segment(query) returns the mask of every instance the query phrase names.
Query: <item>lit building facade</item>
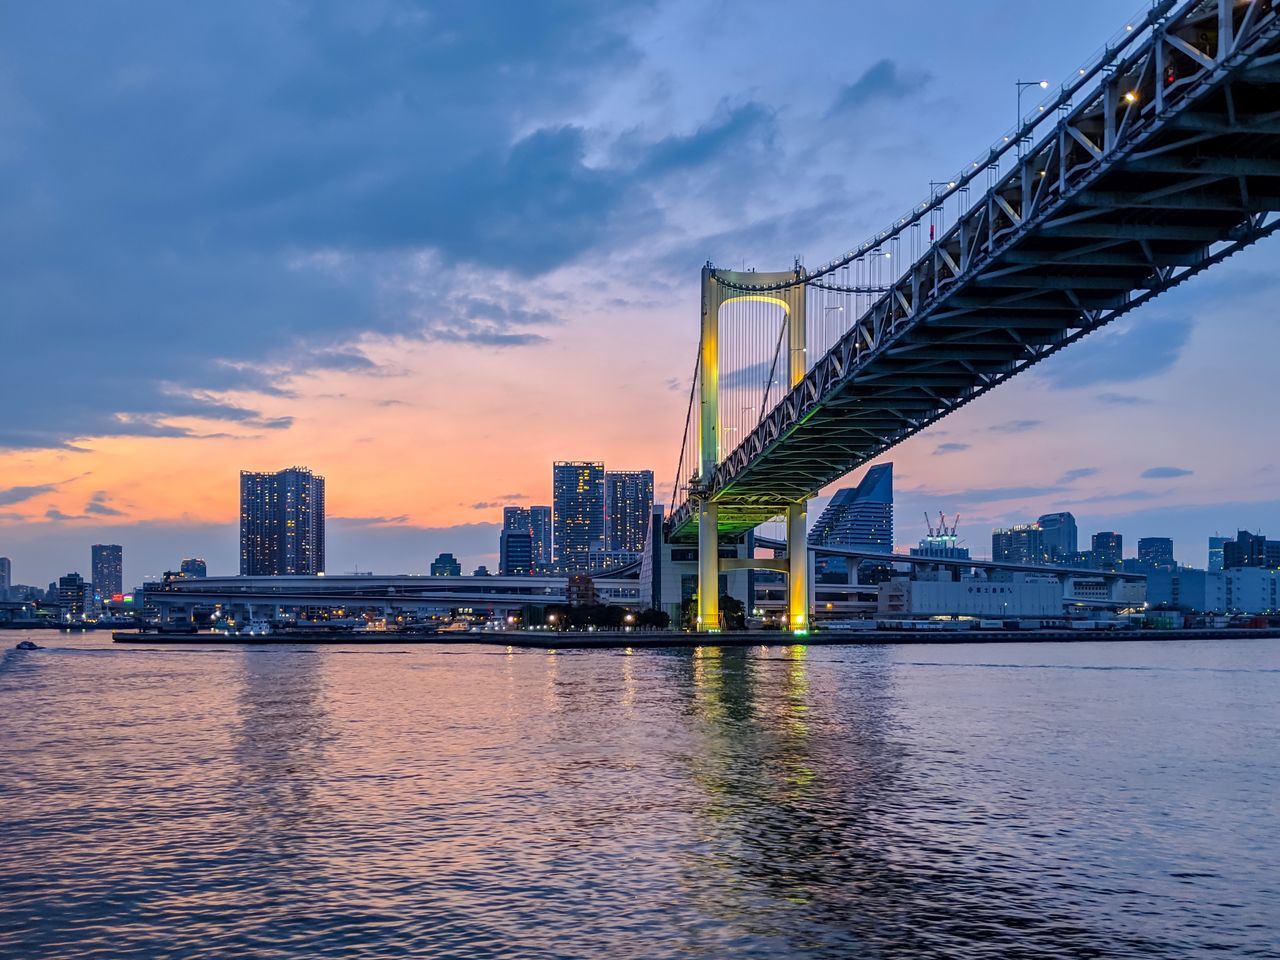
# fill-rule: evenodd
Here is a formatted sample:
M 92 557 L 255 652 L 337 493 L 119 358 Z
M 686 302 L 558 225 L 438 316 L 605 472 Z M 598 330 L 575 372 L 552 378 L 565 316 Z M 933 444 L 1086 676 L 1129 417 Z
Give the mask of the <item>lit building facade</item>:
M 553 464 L 553 521 L 555 564 L 560 571 L 570 574 L 586 572 L 589 567 L 589 554 L 594 550 L 599 551 L 604 547 L 605 485 L 604 463 L 585 461 L 558 461 Z
M 992 561 L 1003 561 L 1031 565 L 1044 564 L 1047 558 L 1042 531 L 1039 523 L 1027 523 L 993 530 L 991 556 Z
M 1172 569 L 1177 565 L 1174 556 L 1174 546 L 1172 538 L 1156 537 L 1147 537 L 1138 539 L 1137 548 L 1137 557 L 1139 565 L 1144 568 L 1161 569 Z
M 240 571 L 242 576 L 313 575 L 325 571 L 325 479 L 305 468 L 295 467 L 274 473 L 241 472 Z
M 205 560 L 198 558 L 188 558 L 182 560 L 180 564 L 180 574 L 185 577 L 199 578 L 203 578 L 207 576 L 207 566 Z
M 123 592 L 122 549 L 121 545 L 96 544 L 91 547 L 92 590 L 96 599 L 108 601 Z
M 654 473 L 650 470 L 635 471 L 608 471 L 605 475 L 605 550 L 610 551 L 624 551 L 638 553 L 644 549 L 648 534 L 648 528 L 654 500 Z
M 461 577 L 462 569 L 461 564 L 452 553 L 442 552 L 430 565 L 430 575 L 434 577 Z
M 1121 567 L 1123 562 L 1123 538 L 1120 533 L 1111 531 L 1100 531 L 1092 536 L 1092 564 L 1099 569 L 1117 569 Z
M 536 505 L 529 508 L 532 539 L 532 561 L 534 569 L 541 574 L 547 573 L 554 563 L 553 546 L 553 513 L 550 505 Z
M 11 562 L 9 558 L 5 557 L 0 557 L 0 600 L 7 600 L 12 583 Z

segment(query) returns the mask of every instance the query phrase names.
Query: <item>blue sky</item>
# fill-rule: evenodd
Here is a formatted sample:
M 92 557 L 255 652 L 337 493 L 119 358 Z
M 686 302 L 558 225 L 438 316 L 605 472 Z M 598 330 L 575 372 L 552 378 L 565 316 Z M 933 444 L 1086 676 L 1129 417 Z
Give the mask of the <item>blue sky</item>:
M 620 467 L 653 467 L 665 488 L 674 469 L 696 332 L 698 271 L 704 260 L 769 269 L 825 260 L 883 226 L 1012 123 L 1015 79 L 1063 79 L 1121 25 L 1127 9 L 1103 2 L 1021 2 L 884 4 L 619 2 L 441 4 L 378 0 L 358 4 L 271 2 L 188 5 L 135 0 L 78 5 L 10 4 L 0 12 L 0 333 L 9 349 L 0 391 L 0 552 L 14 558 L 16 579 L 36 583 L 87 564 L 89 542 L 124 542 L 127 578 L 135 581 L 195 552 L 225 573 L 235 569 L 235 471 L 305 463 L 330 477 L 331 569 L 423 570 L 440 549 L 492 564 L 501 502 L 547 502 L 551 459 L 589 457 Z M 897 449 L 900 542 L 923 533 L 923 509 L 962 513 L 961 533 L 984 552 L 992 525 L 1071 508 L 1084 529 L 1176 536 L 1181 560 L 1203 563 L 1205 535 L 1242 526 L 1280 531 L 1273 415 L 1275 245 L 1272 241 L 1132 315 Z

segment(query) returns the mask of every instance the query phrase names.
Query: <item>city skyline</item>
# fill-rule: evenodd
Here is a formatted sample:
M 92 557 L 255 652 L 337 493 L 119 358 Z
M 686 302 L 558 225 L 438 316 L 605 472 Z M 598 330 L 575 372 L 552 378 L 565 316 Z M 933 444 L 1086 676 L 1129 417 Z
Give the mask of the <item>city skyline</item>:
M 975 65 L 952 42 L 946 16 L 921 33 L 918 10 L 825 11 L 834 29 L 849 22 L 888 40 L 871 54 L 817 65 L 771 56 L 768 70 L 748 69 L 739 52 L 687 50 L 709 8 L 657 6 L 641 26 L 606 13 L 576 11 L 576 26 L 608 40 L 572 58 L 551 31 L 537 32 L 525 65 L 545 71 L 518 126 L 501 109 L 484 47 L 474 51 L 465 107 L 493 123 L 439 147 L 440 193 L 420 198 L 393 164 L 403 140 L 457 127 L 457 116 L 337 122 L 336 133 L 369 144 L 335 182 L 373 177 L 376 193 L 346 194 L 320 173 L 296 179 L 299 201 L 280 214 L 258 199 L 251 171 L 298 167 L 321 143 L 271 134 L 321 106 L 327 67 L 291 58 L 232 63 L 194 41 L 159 49 L 134 30 L 128 45 L 97 45 L 129 26 L 91 10 L 75 34 L 43 29 L 40 10 L 5 25 L 19 111 L 48 118 L 43 132 L 15 126 L 17 176 L 40 181 L 59 202 L 38 211 L 9 199 L 6 213 L 32 241 L 8 262 L 32 265 L 5 287 L 4 325 L 27 359 L 0 388 L 7 419 L 0 431 L 0 551 L 16 560 L 21 581 L 48 582 L 91 542 L 125 542 L 128 582 L 198 551 L 218 570 L 235 551 L 233 472 L 305 461 L 331 479 L 330 567 L 412 569 L 444 549 L 496 569 L 501 506 L 549 502 L 541 465 L 578 450 L 609 463 L 653 465 L 657 501 L 668 501 L 696 325 L 696 265 L 707 259 L 776 269 L 797 252 L 816 263 L 895 215 L 1007 125 L 1017 77 L 1063 78 L 1117 23 L 1114 5 L 1088 1 L 1050 37 L 1034 31 L 1051 9 L 990 18 L 991 40 L 1011 55 Z M 1094 530 L 1173 537 L 1199 566 L 1206 531 L 1280 530 L 1279 464 L 1258 441 L 1269 431 L 1268 356 L 1254 347 L 1270 313 L 1271 249 L 1262 245 L 1083 342 L 895 449 L 901 544 L 918 540 L 924 511 L 959 512 L 971 546 L 991 527 L 1069 509 Z M 232 176 L 174 165 L 165 156 L 215 153 L 197 119 L 140 144 L 122 138 L 140 116 L 165 115 L 164 91 L 176 84 L 204 103 L 206 77 L 232 89 L 240 74 L 303 98 L 245 113 Z M 758 220 L 701 188 L 730 175 L 779 213 Z M 380 105 L 435 79 L 425 66 L 396 79 L 372 75 L 363 96 Z M 111 77 L 96 126 L 77 123 L 66 103 L 98 75 Z M 455 236 L 438 228 L 453 194 L 496 198 Z M 193 198 L 142 230 L 131 208 L 181 188 Z M 548 181 L 564 188 L 568 206 L 545 218 L 526 203 Z M 26 335 L 44 322 L 79 336 L 83 352 Z M 842 117 L 847 131 L 816 146 L 807 130 L 817 118 Z M 356 31 L 371 52 L 399 62 L 403 52 L 375 30 Z M 85 179 L 68 156 L 120 156 Z M 393 213 L 413 199 L 423 212 L 415 232 Z M 580 277 L 610 273 L 607 299 Z M 321 18 L 313 29 L 346 34 L 353 25 Z M 202 29 L 208 11 L 167 12 Z M 54 297 L 40 285 L 50 278 L 75 295 Z M 59 58 L 34 41 L 60 35 Z M 494 20 L 499 36 L 533 27 Z M 51 391 L 43 373 L 55 366 L 65 374 Z M 64 76 L 44 73 L 51 61 L 68 63 Z M 157 269 L 171 253 L 186 269 Z M 267 36 L 288 26 L 258 22 Z

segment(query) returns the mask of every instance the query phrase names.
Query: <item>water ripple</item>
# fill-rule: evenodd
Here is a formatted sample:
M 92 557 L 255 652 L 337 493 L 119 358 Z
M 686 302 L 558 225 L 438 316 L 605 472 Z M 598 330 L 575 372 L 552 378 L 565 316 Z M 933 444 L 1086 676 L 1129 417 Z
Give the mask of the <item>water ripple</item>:
M 38 637 L 49 649 L 0 656 L 0 792 L 6 816 L 0 865 L 0 956 L 20 958 L 596 958 L 1167 957 L 1280 955 L 1280 891 L 1274 867 L 1280 830 L 1280 644 L 1001 646 L 1002 663 L 989 663 L 990 647 L 948 646 L 944 663 L 917 647 L 769 648 L 551 653 L 480 648 L 122 650 L 87 638 Z

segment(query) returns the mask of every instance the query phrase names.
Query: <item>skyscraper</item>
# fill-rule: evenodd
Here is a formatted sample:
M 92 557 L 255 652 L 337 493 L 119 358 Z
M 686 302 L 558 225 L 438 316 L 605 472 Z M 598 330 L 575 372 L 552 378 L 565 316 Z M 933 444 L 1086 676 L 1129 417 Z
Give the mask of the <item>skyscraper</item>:
M 0 557 L 0 600 L 6 600 L 12 585 L 11 562 L 9 558 L 5 557 Z
M 646 543 L 654 496 L 654 473 L 650 470 L 636 471 L 608 471 L 605 475 L 605 550 L 639 552 L 643 550 Z
M 1040 516 L 1037 522 L 1041 530 L 1044 558 L 1051 563 L 1069 563 L 1078 551 L 1078 530 L 1075 518 L 1070 512 L 1060 512 Z
M 1011 527 L 992 530 L 992 560 L 1022 564 L 1043 564 L 1046 560 L 1046 551 L 1044 543 L 1043 531 L 1038 523 L 1016 524 Z
M 1092 536 L 1092 553 L 1093 565 L 1100 569 L 1118 569 L 1122 566 L 1123 558 L 1123 537 L 1119 532 L 1101 531 Z
M 241 472 L 241 575 L 268 576 L 296 574 L 311 575 L 323 572 L 325 568 L 325 479 L 305 468 L 295 467 L 273 473 Z
M 122 547 L 118 545 L 95 544 L 91 548 L 91 569 L 93 595 L 100 600 L 110 601 L 113 596 L 121 594 L 123 581 L 122 568 Z
M 552 508 L 545 505 L 529 507 L 532 537 L 532 557 L 533 569 L 537 572 L 545 572 L 554 564 Z
M 1176 567 L 1173 542 L 1172 538 L 1154 537 L 1147 537 L 1138 539 L 1137 550 L 1137 558 L 1141 566 L 1159 569 L 1172 569 Z
M 809 543 L 813 546 L 837 546 L 867 548 L 885 552 L 892 552 L 894 535 L 893 510 L 892 462 L 873 467 L 866 472 L 857 487 L 844 488 L 838 491 L 809 532 Z
M 586 572 L 589 568 L 589 552 L 604 548 L 604 463 L 583 461 L 558 461 L 553 464 L 553 518 L 555 562 L 561 571 L 569 574 Z

